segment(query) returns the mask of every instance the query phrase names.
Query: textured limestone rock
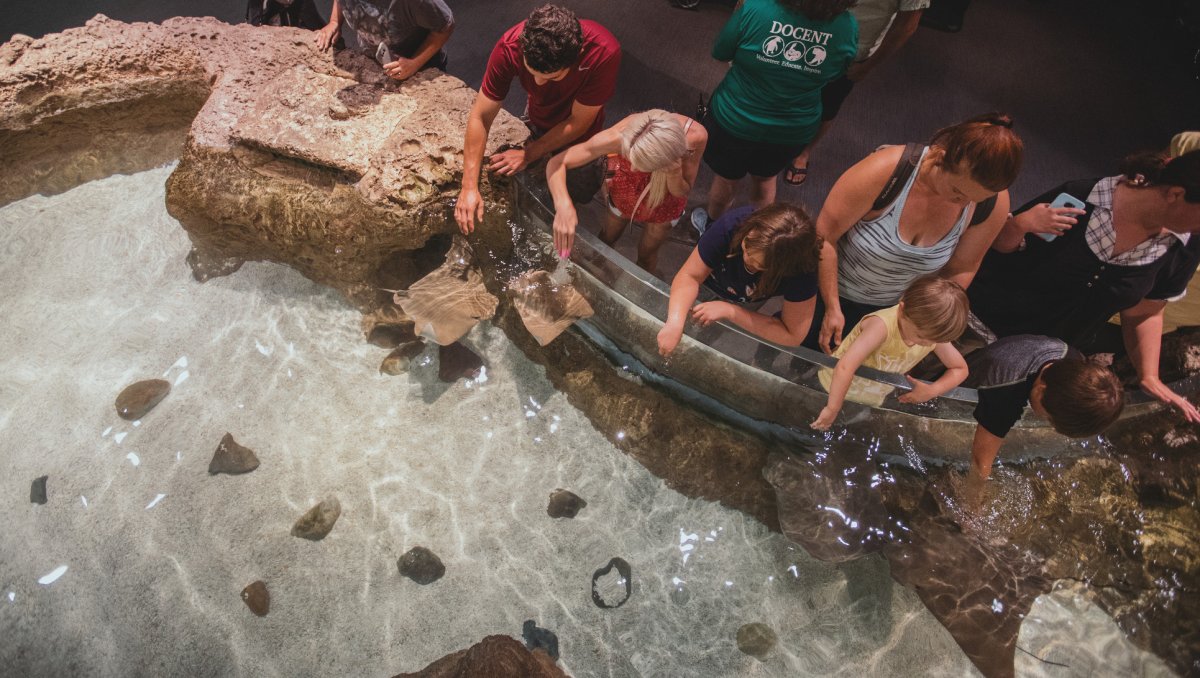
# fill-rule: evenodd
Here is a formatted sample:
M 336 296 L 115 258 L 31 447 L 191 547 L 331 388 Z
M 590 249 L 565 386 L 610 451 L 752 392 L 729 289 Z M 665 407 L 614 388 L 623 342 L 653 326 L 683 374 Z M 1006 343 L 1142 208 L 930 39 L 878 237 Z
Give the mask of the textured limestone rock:
M 260 462 L 253 451 L 237 443 L 230 433 L 226 433 L 220 442 L 209 465 L 208 472 L 212 474 L 224 473 L 233 475 L 247 473 L 256 469 Z
M 31 483 L 30 496 L 30 502 L 36 504 L 42 505 L 46 504 L 48 500 L 47 489 L 47 485 L 48 476 L 40 476 Z
M 740 626 L 736 634 L 736 641 L 739 650 L 745 654 L 753 656 L 761 660 L 766 658 L 777 644 L 777 636 L 771 627 L 762 623 L 750 623 Z
M 340 516 L 341 508 L 339 500 L 335 497 L 329 497 L 313 507 L 297 520 L 290 533 L 294 536 L 314 541 L 322 540 L 332 529 Z
M 547 508 L 547 514 L 553 518 L 574 518 L 581 510 L 587 506 L 587 502 L 571 491 L 559 488 L 554 491 L 550 496 Z
M 566 678 L 566 674 L 556 665 L 553 659 L 541 650 L 530 650 L 511 637 L 495 635 L 486 637 L 471 648 L 445 656 L 417 672 L 397 674 L 394 678 Z
M 536 270 L 523 273 L 509 285 L 509 290 L 513 297 L 515 306 L 526 328 L 542 347 L 556 338 L 572 324 L 579 319 L 590 317 L 594 312 L 591 306 L 569 281 L 557 281 L 548 271 Z
M 241 598 L 249 609 L 256 615 L 260 617 L 266 616 L 269 612 L 270 606 L 270 597 L 268 589 L 265 583 L 261 581 L 256 581 L 244 588 L 241 594 Z
M 407 371 L 413 359 L 422 354 L 425 349 L 425 342 L 419 338 L 400 345 L 385 357 L 379 368 L 381 373 L 396 376 Z
M 428 549 L 421 546 L 416 546 L 404 554 L 397 563 L 400 574 L 411 579 L 418 584 L 427 585 L 441 578 L 445 572 L 445 567 L 438 556 Z
M 117 412 L 120 417 L 127 420 L 138 420 L 151 410 L 169 394 L 171 387 L 170 382 L 160 379 L 138 381 L 123 389 L 116 399 L 115 406 Z

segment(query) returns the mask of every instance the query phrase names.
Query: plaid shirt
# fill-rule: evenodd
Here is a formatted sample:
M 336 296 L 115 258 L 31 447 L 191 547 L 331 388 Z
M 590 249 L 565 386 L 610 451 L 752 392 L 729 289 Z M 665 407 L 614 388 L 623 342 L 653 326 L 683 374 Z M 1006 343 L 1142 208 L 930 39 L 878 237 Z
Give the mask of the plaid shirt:
M 1116 232 L 1113 223 L 1112 211 L 1113 195 L 1121 177 L 1116 176 L 1100 179 L 1086 200 L 1095 206 L 1086 230 L 1086 241 L 1091 251 L 1101 260 L 1110 264 L 1126 266 L 1143 266 L 1151 263 L 1166 254 L 1173 242 L 1177 240 L 1185 244 L 1189 241 L 1190 234 L 1179 234 L 1172 232 L 1162 233 L 1144 241 L 1133 248 L 1116 256 L 1112 255 L 1116 244 Z

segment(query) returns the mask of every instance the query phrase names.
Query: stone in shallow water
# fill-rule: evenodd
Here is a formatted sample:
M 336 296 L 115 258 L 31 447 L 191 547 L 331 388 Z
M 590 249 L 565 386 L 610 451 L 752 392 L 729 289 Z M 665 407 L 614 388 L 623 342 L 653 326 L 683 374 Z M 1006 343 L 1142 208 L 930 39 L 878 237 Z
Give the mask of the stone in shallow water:
M 456 343 L 439 347 L 439 380 L 448 383 L 455 383 L 459 378 L 474 379 L 478 377 L 484 364 L 481 358 L 470 349 L 460 343 Z
M 548 271 L 540 270 L 524 272 L 508 286 L 513 298 L 514 304 L 526 328 L 539 344 L 545 347 L 576 321 L 593 315 L 593 309 L 584 297 L 578 292 L 570 281 L 557 282 Z
M 554 491 L 550 496 L 547 513 L 551 518 L 574 518 L 578 512 L 587 506 L 587 502 L 577 495 L 570 491 L 559 488 Z
M 262 580 L 256 581 L 244 588 L 241 594 L 242 599 L 250 610 L 256 615 L 262 617 L 268 614 L 270 606 L 270 596 L 266 585 Z
M 632 592 L 631 568 L 628 562 L 617 556 L 609 560 L 607 565 L 595 571 L 592 578 L 592 589 L 591 593 L 594 604 L 603 609 L 615 609 L 626 603 Z M 615 567 L 619 576 L 609 576 Z
M 308 511 L 294 524 L 291 533 L 294 536 L 315 541 L 323 539 L 333 528 L 340 515 L 341 509 L 339 500 L 335 497 L 329 497 L 314 506 Z
M 229 474 L 240 474 L 252 471 L 259 466 L 259 461 L 254 452 L 248 448 L 240 445 L 235 441 L 230 433 L 226 433 L 220 442 L 209 465 L 208 472 L 212 474 L 224 473 Z
M 37 478 L 32 482 L 30 492 L 30 501 L 36 504 L 43 505 L 47 503 L 48 499 L 46 484 L 49 476 L 42 476 Z
M 128 386 L 118 395 L 115 404 L 118 415 L 122 418 L 128 420 L 136 420 L 141 418 L 152 409 L 168 395 L 171 387 L 169 382 L 161 379 L 154 379 L 140 381 Z
M 540 650 L 529 650 L 512 637 L 495 635 L 487 637 L 468 649 L 447 655 L 417 672 L 398 674 L 395 678 L 567 678 L 565 674 L 546 653 Z
M 423 546 L 416 546 L 404 554 L 398 561 L 398 566 L 400 574 L 409 578 L 421 585 L 427 585 L 441 578 L 445 572 L 445 567 L 436 554 Z
M 424 341 L 418 338 L 403 344 L 394 349 L 382 362 L 379 369 L 381 373 L 393 376 L 401 374 L 407 371 L 413 359 L 422 353 L 425 347 Z
M 552 631 L 536 626 L 536 622 L 531 619 L 524 622 L 522 636 L 530 650 L 542 649 L 554 660 L 558 660 L 559 656 L 558 638 Z
M 748 623 L 739 628 L 736 635 L 736 639 L 739 650 L 744 653 L 762 660 L 772 651 L 777 643 L 777 636 L 771 627 L 761 623 Z

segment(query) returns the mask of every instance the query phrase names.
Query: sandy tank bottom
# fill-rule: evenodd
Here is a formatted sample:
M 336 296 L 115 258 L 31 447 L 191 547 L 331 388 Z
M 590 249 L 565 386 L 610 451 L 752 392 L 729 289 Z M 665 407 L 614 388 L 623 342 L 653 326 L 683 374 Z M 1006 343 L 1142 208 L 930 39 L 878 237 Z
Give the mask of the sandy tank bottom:
M 485 378 L 448 385 L 437 381 L 436 351 L 428 349 L 407 374 L 390 378 L 376 371 L 386 351 L 364 344 L 357 314 L 332 293 L 282 266 L 251 263 L 230 277 L 197 284 L 184 262 L 189 240 L 165 211 L 163 186 L 171 166 L 128 176 L 113 176 L 52 197 L 34 196 L 0 209 L 0 280 L 4 284 L 0 329 L 0 516 L 0 671 L 6 675 L 383 676 L 414 670 L 492 634 L 519 635 L 527 618 L 558 634 L 563 669 L 576 676 L 971 676 L 977 672 L 913 592 L 893 583 L 880 557 L 834 566 L 821 563 L 741 513 L 679 495 L 607 442 L 503 335 L 485 322 L 466 338 L 487 363 Z M 1067 589 L 1039 599 L 1019 643 L 1032 653 L 1067 652 L 1099 674 L 1165 674 L 1160 661 L 1133 648 L 1105 615 Z M 632 565 L 632 597 L 618 609 L 600 610 L 591 599 L 591 574 L 617 555 Z M 124 385 L 162 377 L 174 384 L 168 397 L 138 423 L 118 419 L 112 402 Z M 262 466 L 244 476 L 208 475 L 208 461 L 226 431 L 258 454 Z M 290 536 L 290 527 L 303 512 L 327 496 L 337 496 L 344 510 L 332 533 L 317 543 Z M 423 587 L 398 574 L 396 558 L 417 544 L 433 550 L 447 566 L 443 579 Z M 746 622 L 766 623 L 779 635 L 778 647 L 763 661 L 738 652 L 734 634 Z M 551 519 L 546 513 L 548 495 L 561 486 L 589 502 L 576 519 Z M 239 599 L 242 588 L 265 580 L 272 596 L 269 616 L 256 618 Z M 1061 669 L 1018 654 L 1019 675 L 1064 675 Z M 29 502 L 30 481 L 47 474 L 48 504 Z

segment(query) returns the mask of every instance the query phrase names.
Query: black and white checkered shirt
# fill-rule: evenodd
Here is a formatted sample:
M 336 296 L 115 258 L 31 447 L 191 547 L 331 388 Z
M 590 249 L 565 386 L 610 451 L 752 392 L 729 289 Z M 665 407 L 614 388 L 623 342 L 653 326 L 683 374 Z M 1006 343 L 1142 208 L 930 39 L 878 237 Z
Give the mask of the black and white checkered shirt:
M 1114 191 L 1121 178 L 1120 176 L 1102 178 L 1095 186 L 1087 199 L 1095 208 L 1088 223 L 1086 233 L 1086 241 L 1091 251 L 1102 261 L 1116 265 L 1131 266 L 1141 266 L 1149 264 L 1166 254 L 1172 243 L 1176 240 L 1186 244 L 1191 234 L 1178 234 L 1170 231 L 1155 236 L 1118 255 L 1112 256 L 1116 243 L 1116 232 L 1113 224 L 1112 209 Z

